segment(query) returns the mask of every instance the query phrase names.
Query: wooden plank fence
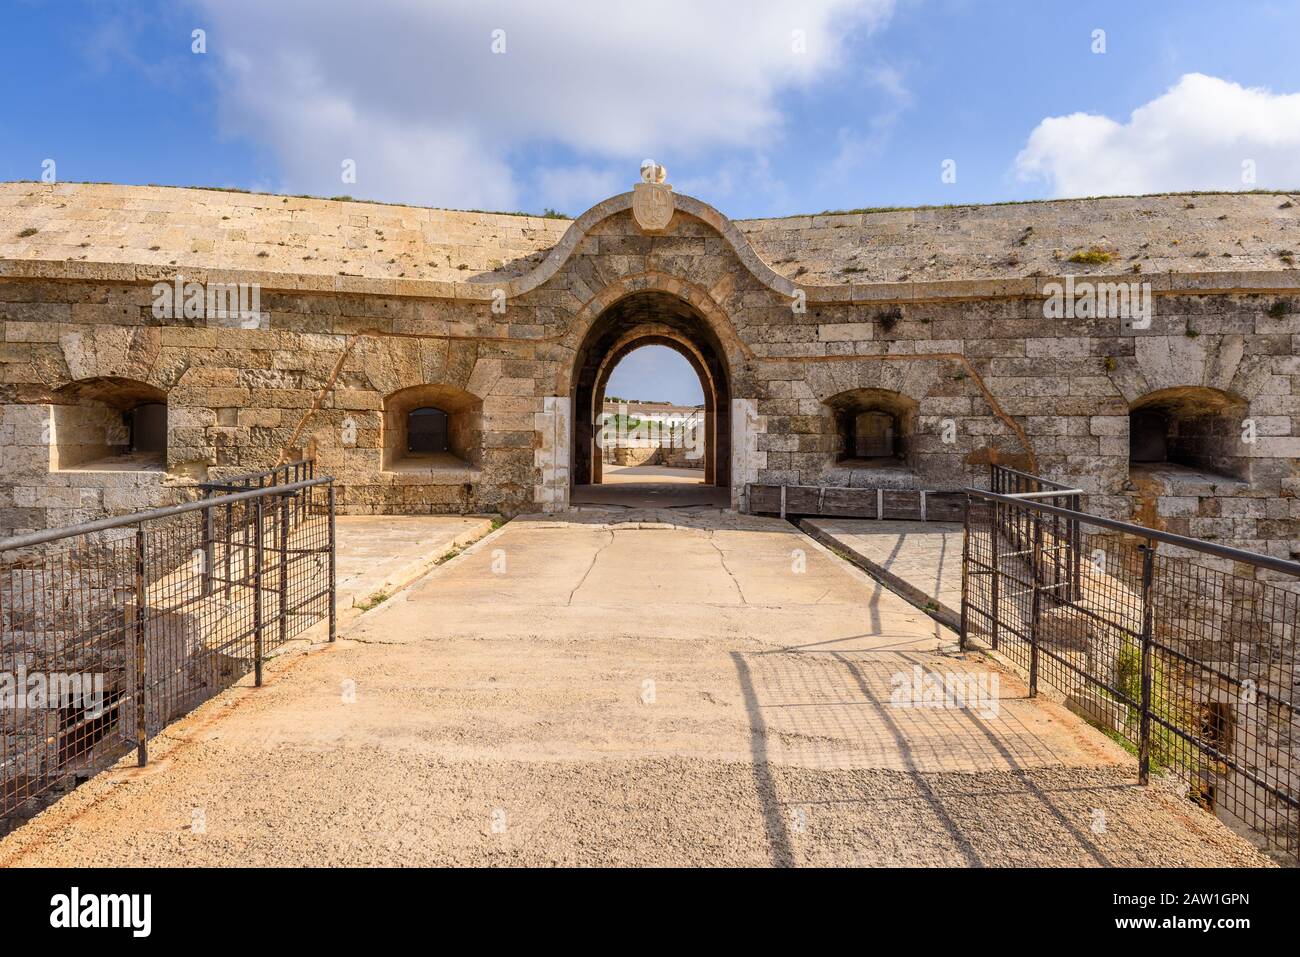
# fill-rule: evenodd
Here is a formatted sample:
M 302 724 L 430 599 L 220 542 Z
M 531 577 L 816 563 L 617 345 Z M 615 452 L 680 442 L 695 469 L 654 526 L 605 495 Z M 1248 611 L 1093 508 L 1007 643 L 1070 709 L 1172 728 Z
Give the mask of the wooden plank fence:
M 755 514 L 842 517 L 929 521 L 964 521 L 967 496 L 963 491 L 951 491 L 750 484 L 747 488 L 748 512 Z

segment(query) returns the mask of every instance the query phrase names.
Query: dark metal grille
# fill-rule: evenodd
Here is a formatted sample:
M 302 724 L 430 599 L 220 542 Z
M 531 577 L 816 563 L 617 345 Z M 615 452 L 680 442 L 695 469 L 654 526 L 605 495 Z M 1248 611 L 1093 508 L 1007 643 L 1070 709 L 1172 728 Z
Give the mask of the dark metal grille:
M 0 683 L 0 726 L 0 818 L 31 807 L 33 800 L 92 774 L 135 748 L 144 765 L 150 736 L 252 671 L 259 686 L 266 655 L 320 620 L 329 619 L 329 639 L 334 639 L 334 492 L 331 478 L 306 480 L 0 541 Z
M 962 642 L 994 650 L 1028 673 L 1031 696 L 1044 681 L 1064 697 L 1068 705 L 1138 755 L 1140 781 L 1147 782 L 1151 767 L 1180 775 L 1192 799 L 1238 829 L 1251 831 L 1268 846 L 1294 858 L 1300 850 L 1300 716 L 1297 709 L 1297 624 L 1300 620 L 1300 564 L 1161 532 L 1057 506 L 1051 497 L 1025 498 L 970 489 L 963 567 Z

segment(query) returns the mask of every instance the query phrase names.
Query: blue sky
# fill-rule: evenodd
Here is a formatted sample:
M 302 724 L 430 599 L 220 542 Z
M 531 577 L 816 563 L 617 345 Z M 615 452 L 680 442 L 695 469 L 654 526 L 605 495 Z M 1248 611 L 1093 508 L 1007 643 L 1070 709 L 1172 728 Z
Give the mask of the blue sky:
M 614 4 L 604 0 L 450 3 L 403 0 L 136 0 L 4 0 L 0 23 L 0 80 L 8 93 L 0 120 L 0 179 L 37 179 L 52 158 L 59 180 L 221 186 L 456 207 L 576 213 L 631 184 L 644 156 L 666 164 L 671 183 L 738 218 L 876 206 L 975 202 L 1202 188 L 1300 188 L 1300 2 L 1057 2 L 1053 0 L 772 0 Z M 648 386 L 681 380 L 664 370 L 683 361 L 670 352 L 654 365 L 641 351 Z M 195 29 L 205 30 L 206 53 L 191 52 Z M 341 170 L 348 159 L 356 163 L 356 182 L 345 182 Z M 699 401 L 672 386 L 672 394 L 639 397 Z
M 622 359 L 611 375 L 606 388 L 606 396 L 632 400 L 667 401 L 683 405 L 703 405 L 703 392 L 697 375 L 684 358 L 677 352 L 667 347 L 651 345 L 634 350 Z

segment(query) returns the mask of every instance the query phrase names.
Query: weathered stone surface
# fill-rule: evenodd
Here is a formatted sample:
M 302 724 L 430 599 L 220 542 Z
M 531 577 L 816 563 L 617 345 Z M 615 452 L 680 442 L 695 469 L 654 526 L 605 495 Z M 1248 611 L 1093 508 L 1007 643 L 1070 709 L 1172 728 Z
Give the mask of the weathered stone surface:
M 1183 532 L 1211 534 L 1288 556 L 1300 539 L 1296 458 L 1300 455 L 1300 277 L 1275 254 L 1300 223 L 1300 212 L 1265 194 L 1120 199 L 840 214 L 735 223 L 692 197 L 676 195 L 673 220 L 659 236 L 638 229 L 625 193 L 573 221 L 194 190 L 85 185 L 1 184 L 0 240 L 0 535 L 83 513 L 179 498 L 208 469 L 253 471 L 311 451 L 338 482 L 345 512 L 563 509 L 586 424 L 573 399 L 588 334 L 606 308 L 641 295 L 648 304 L 633 333 L 686 341 L 664 301 L 709 338 L 730 392 L 715 421 L 728 425 L 732 500 L 742 505 L 745 483 L 951 489 L 984 482 L 988 461 L 1032 461 L 1040 472 L 1086 489 L 1096 510 Z M 92 379 L 140 383 L 165 393 L 169 411 L 168 452 L 135 497 L 111 495 L 123 472 L 54 472 L 49 406 Z M 1164 390 L 1228 397 L 1237 418 L 1216 420 L 1212 438 L 1220 453 L 1254 425 L 1230 475 L 1129 469 L 1130 406 Z M 887 470 L 842 465 L 845 442 L 831 400 L 875 389 L 915 405 L 905 462 Z M 420 386 L 440 389 L 472 449 L 447 468 L 392 466 L 394 395 Z M 1154 311 L 1147 329 L 1113 318 L 1045 318 L 1044 289 L 1067 272 L 1079 279 L 1151 281 Z M 262 317 L 253 328 L 209 317 L 155 317 L 153 283 L 217 277 L 259 284 Z M 1065 258 L 1104 235 L 1124 261 L 1088 267 Z M 42 492 L 63 485 L 105 493 L 73 503 Z M 1194 256 L 1210 241 L 1235 251 L 1230 258 Z M 1133 255 L 1144 273 L 1123 273 Z

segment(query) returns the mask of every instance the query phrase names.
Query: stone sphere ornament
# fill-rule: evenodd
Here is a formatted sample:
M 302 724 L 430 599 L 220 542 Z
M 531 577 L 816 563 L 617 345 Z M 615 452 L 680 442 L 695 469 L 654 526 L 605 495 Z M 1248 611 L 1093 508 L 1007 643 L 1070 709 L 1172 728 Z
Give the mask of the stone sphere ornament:
M 657 163 L 652 159 L 644 159 L 640 168 L 642 182 L 654 184 L 660 184 L 665 182 L 667 174 L 666 169 L 663 165 Z

